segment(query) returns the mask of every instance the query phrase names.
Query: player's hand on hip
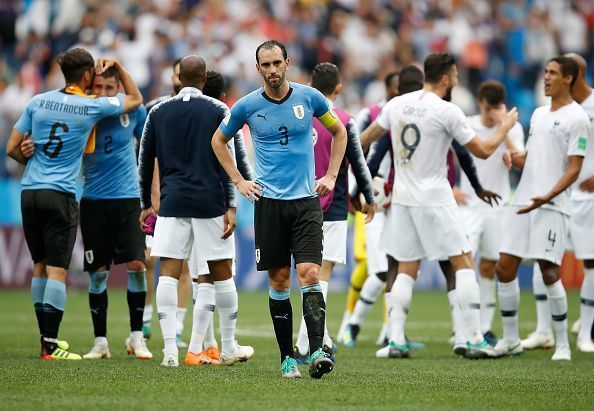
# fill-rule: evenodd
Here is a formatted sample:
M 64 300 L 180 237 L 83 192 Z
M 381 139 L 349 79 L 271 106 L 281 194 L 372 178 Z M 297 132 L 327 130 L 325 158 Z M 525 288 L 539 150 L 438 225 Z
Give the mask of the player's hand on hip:
M 535 209 L 540 207 L 545 204 L 550 203 L 550 199 L 546 196 L 539 196 L 531 198 L 532 204 L 517 211 L 517 214 L 522 214 L 527 213 Z
M 370 223 L 373 219 L 376 211 L 377 205 L 373 204 L 372 206 L 366 203 L 362 206 L 362 212 L 366 214 L 365 220 L 365 224 Z
M 334 189 L 336 178 L 325 174 L 325 176 L 316 181 L 311 193 L 318 193 L 318 195 L 323 196 L 328 194 Z
M 20 149 L 23 156 L 28 159 L 29 158 L 34 154 L 35 150 L 35 146 L 33 140 L 29 137 L 28 133 L 24 133 L 23 139 L 20 145 Z
M 594 176 L 588 178 L 580 183 L 579 188 L 581 190 L 587 192 L 594 192 Z
M 242 195 L 243 195 L 253 204 L 261 198 L 263 188 L 255 182 L 247 180 L 240 180 L 236 185 L 237 188 Z
M 221 238 L 225 240 L 230 237 L 233 233 L 236 227 L 236 208 L 229 208 L 224 216 L 224 227 L 223 234 Z
M 151 207 L 150 208 L 142 210 L 139 219 L 141 229 L 143 230 L 149 227 L 149 224 L 146 223 L 145 220 L 149 215 L 156 215 L 156 214 L 155 210 Z
M 478 197 L 483 201 L 491 206 L 492 206 L 494 202 L 496 206 L 500 203 L 498 201 L 503 199 L 498 194 L 482 188 L 479 189 L 475 191 L 475 192 L 477 196 Z

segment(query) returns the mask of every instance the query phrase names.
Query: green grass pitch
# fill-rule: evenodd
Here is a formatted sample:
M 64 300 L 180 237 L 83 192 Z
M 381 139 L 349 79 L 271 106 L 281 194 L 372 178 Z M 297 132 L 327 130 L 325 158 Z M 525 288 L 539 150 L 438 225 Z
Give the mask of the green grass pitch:
M 307 377 L 307 366 L 301 366 L 303 379 L 286 381 L 280 378 L 278 350 L 274 339 L 265 293 L 240 293 L 238 336 L 240 343 L 254 345 L 257 354 L 249 362 L 229 367 L 188 367 L 182 364 L 178 369 L 160 368 L 162 342 L 157 319 L 153 323 L 153 337 L 148 344 L 155 356 L 154 360 L 144 362 L 127 358 L 123 343 L 129 331 L 125 291 L 113 290 L 109 295 L 108 335 L 112 356 L 111 360 L 71 362 L 41 361 L 38 357 L 38 339 L 33 309 L 28 291 L 3 291 L 0 296 L 0 409 L 15 410 L 82 410 L 128 410 L 219 409 L 232 410 L 321 409 L 355 409 L 360 410 L 383 409 L 543 409 L 594 409 L 594 355 L 580 354 L 575 348 L 575 337 L 570 336 L 574 359 L 567 364 L 550 361 L 552 351 L 527 352 L 523 357 L 483 361 L 471 361 L 456 357 L 447 342 L 451 330 L 449 309 L 445 292 L 415 292 L 407 327 L 408 336 L 426 343 L 426 349 L 413 352 L 414 358 L 407 360 L 381 360 L 373 357 L 377 348 L 374 343 L 381 324 L 381 307 L 374 307 L 355 349 L 340 349 L 334 371 L 319 381 Z M 73 351 L 83 354 L 91 348 L 93 338 L 86 292 L 70 290 L 60 337 L 69 341 Z M 520 315 L 521 335 L 525 335 L 534 328 L 534 301 L 531 295 L 523 293 Z M 345 294 L 331 292 L 328 310 L 331 334 L 336 332 L 344 308 Z M 570 325 L 579 313 L 579 295 L 573 291 L 570 296 Z M 189 340 L 192 316 L 190 311 L 186 319 L 185 339 Z M 295 315 L 300 312 L 299 294 L 292 294 Z M 495 332 L 501 334 L 499 318 L 496 314 Z M 294 321 L 295 333 L 299 322 Z

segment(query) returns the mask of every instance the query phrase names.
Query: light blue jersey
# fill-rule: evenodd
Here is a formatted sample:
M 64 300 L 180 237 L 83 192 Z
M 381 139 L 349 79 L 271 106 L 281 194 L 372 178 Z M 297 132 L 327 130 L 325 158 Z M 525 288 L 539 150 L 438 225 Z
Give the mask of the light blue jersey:
M 311 87 L 290 82 L 289 92 L 283 100 L 277 101 L 269 98 L 261 88 L 242 98 L 233 105 L 230 116 L 221 123 L 220 131 L 230 139 L 245 123 L 249 126 L 254 147 L 256 182 L 264 188 L 262 195 L 266 198 L 285 200 L 301 199 L 315 196 L 312 192 L 315 182 L 314 150 L 312 132 L 313 117 L 324 117 L 330 110 L 327 100 L 319 91 Z
M 94 153 L 84 156 L 82 165 L 83 173 L 83 191 L 82 198 L 93 200 L 108 199 L 139 198 L 140 194 L 134 136 L 140 139 L 147 114 L 145 108 L 142 104 L 139 108 L 129 113 L 122 114 L 118 117 L 110 117 L 99 122 L 97 126 L 96 145 Z
M 80 171 L 83 152 L 89 136 L 96 123 L 103 118 L 121 114 L 124 105 L 122 93 L 114 97 L 91 98 L 68 93 L 64 90 L 55 90 L 38 95 L 31 99 L 14 128 L 22 133 L 29 133 L 35 144 L 35 152 L 28 162 L 21 182 L 24 189 L 50 189 L 74 194 L 77 180 Z

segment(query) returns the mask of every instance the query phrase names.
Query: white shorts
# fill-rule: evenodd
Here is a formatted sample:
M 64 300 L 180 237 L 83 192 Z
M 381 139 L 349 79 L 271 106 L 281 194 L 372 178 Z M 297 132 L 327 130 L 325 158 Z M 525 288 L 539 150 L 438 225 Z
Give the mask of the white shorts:
M 205 275 L 210 274 L 209 268 L 208 264 L 206 260 L 197 259 L 196 254 L 195 247 L 192 247 L 190 258 L 188 259 L 188 263 L 190 275 L 192 279 L 197 279 L 201 275 Z M 236 270 L 235 255 L 235 251 L 232 261 L 232 275 L 235 276 Z M 235 236 L 233 235 L 228 239 L 231 239 Z
M 441 207 L 416 207 L 393 204 L 388 211 L 381 238 L 381 242 L 387 253 L 399 261 L 417 261 L 425 258 L 433 260 L 441 258 L 461 255 L 470 251 L 468 240 L 462 224 L 457 206 Z
M 368 275 L 372 275 L 387 272 L 388 268 L 387 256 L 385 251 L 381 244 L 381 234 L 386 220 L 386 216 L 385 212 L 376 212 L 372 221 L 365 225 L 365 245 L 367 257 L 367 267 Z
M 348 225 L 347 220 L 340 221 L 323 221 L 323 260 L 329 261 L 338 264 L 346 264 L 347 231 Z
M 526 214 L 517 214 L 517 210 L 521 207 L 513 206 L 507 210 L 503 223 L 504 231 L 500 252 L 520 257 L 529 260 L 545 260 L 560 265 L 566 248 L 569 221 L 569 217 L 557 211 L 541 207 Z
M 215 218 L 208 219 L 166 217 L 159 217 L 156 223 L 153 246 L 151 254 L 153 256 L 188 260 L 194 246 L 197 259 L 208 261 L 234 258 L 234 237 L 225 240 L 221 239 L 224 223 L 223 215 Z
M 586 260 L 594 260 L 594 201 L 589 201 L 571 201 L 570 231 L 571 241 L 576 258 Z
M 497 208 L 489 209 L 474 207 L 460 207 L 460 214 L 469 239 L 471 249 L 474 255 L 478 253 L 482 259 L 495 261 L 499 259 L 499 252 L 501 245 L 503 228 L 502 224 L 505 216 L 505 208 Z

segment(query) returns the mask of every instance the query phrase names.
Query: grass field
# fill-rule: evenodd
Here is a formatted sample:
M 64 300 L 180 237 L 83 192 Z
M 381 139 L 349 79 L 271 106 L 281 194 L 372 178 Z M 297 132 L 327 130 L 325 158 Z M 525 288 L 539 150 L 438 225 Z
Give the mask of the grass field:
M 257 409 L 262 410 L 291 409 L 545 409 L 594 409 L 594 356 L 577 352 L 572 335 L 573 362 L 557 363 L 550 360 L 553 351 L 530 352 L 519 358 L 483 361 L 470 361 L 455 357 L 446 341 L 451 330 L 447 300 L 444 292 L 420 292 L 415 294 L 407 328 L 408 336 L 426 343 L 426 349 L 415 351 L 411 360 L 376 360 L 374 342 L 381 324 L 381 311 L 375 308 L 363 330 L 357 347 L 350 350 L 342 349 L 338 352 L 335 370 L 320 381 L 307 378 L 307 368 L 302 366 L 303 379 L 287 381 L 280 378 L 278 353 L 267 308 L 267 296 L 263 293 L 240 293 L 239 343 L 254 345 L 257 354 L 248 363 L 227 367 L 211 367 L 167 369 L 160 367 L 162 341 L 157 321 L 153 325 L 154 337 L 148 343 L 156 357 L 153 361 L 143 362 L 127 358 L 123 345 L 129 329 L 124 291 L 111 291 L 108 333 L 112 356 L 111 360 L 72 362 L 45 362 L 38 359 L 38 340 L 33 310 L 28 291 L 0 291 L 0 409 L 22 410 L 59 409 L 115 410 L 216 409 Z M 70 291 L 60 336 L 70 342 L 74 352 L 85 353 L 90 349 L 93 339 L 86 292 Z M 522 294 L 521 335 L 525 335 L 534 328 L 533 296 Z M 329 316 L 331 332 L 335 332 L 344 307 L 345 294 L 330 294 Z M 570 324 L 578 315 L 578 294 L 570 293 Z M 185 340 L 190 340 L 191 313 L 186 318 Z M 293 293 L 294 312 L 300 311 L 299 295 Z M 500 322 L 496 319 L 495 331 L 500 334 Z

